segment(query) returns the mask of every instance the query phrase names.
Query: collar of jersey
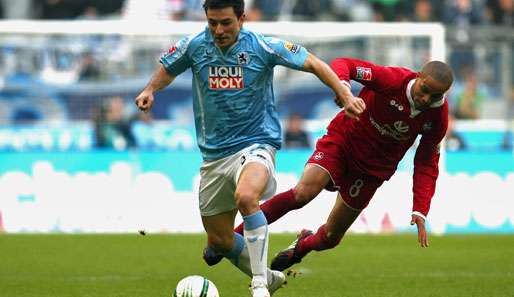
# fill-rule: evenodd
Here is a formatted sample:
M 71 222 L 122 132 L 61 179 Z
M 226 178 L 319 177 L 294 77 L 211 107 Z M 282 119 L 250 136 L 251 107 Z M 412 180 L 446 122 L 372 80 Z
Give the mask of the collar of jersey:
M 418 115 L 422 111 L 415 108 L 415 105 L 411 95 L 411 90 L 414 83 L 416 79 L 412 79 L 411 82 L 410 80 L 406 89 L 406 95 L 408 99 L 410 107 L 411 113 L 411 118 L 412 118 Z M 436 108 L 439 107 L 443 105 L 445 100 L 445 95 L 441 100 L 434 102 L 428 107 L 432 108 Z

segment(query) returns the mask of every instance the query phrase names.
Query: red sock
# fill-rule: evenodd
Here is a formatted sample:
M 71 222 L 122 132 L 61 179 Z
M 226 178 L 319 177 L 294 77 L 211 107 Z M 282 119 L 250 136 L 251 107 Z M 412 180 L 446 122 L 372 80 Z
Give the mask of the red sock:
M 327 236 L 325 225 L 320 226 L 316 233 L 311 235 L 304 238 L 299 242 L 297 251 L 299 255 L 303 257 L 308 253 L 313 250 L 319 251 L 329 249 L 334 247 L 338 245 L 341 239 L 334 241 L 330 241 Z
M 301 208 L 303 205 L 297 202 L 295 198 L 294 189 L 291 189 L 287 191 L 276 195 L 259 206 L 267 219 L 268 224 L 270 224 L 283 216 L 292 210 Z M 243 235 L 243 223 L 242 223 L 233 230 L 237 233 Z

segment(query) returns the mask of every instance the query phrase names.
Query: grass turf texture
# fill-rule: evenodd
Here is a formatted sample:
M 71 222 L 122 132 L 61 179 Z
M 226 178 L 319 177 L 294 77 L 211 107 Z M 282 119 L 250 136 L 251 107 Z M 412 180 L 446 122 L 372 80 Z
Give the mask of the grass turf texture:
M 209 267 L 200 259 L 206 235 L 183 234 L 149 235 L 62 235 L 0 234 L 0 297 L 170 297 L 177 282 L 187 275 L 199 274 L 211 279 L 218 287 L 221 297 L 235 297 L 250 296 L 247 286 L 250 281 L 225 260 L 213 267 Z M 438 237 L 430 236 L 430 248 L 419 249 L 415 235 L 350 235 L 335 249 L 321 253 L 314 252 L 307 256 L 303 262 L 293 267 L 302 273 L 296 278 L 288 278 L 288 285 L 273 296 L 316 297 L 388 297 L 430 297 L 472 297 L 476 296 L 495 297 L 514 296 L 514 235 L 457 235 Z M 295 238 L 294 234 L 272 234 L 269 260 L 279 249 L 288 245 Z

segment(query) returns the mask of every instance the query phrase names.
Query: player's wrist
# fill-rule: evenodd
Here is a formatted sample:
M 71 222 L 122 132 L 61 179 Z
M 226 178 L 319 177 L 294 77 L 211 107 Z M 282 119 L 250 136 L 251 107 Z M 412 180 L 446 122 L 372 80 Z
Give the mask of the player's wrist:
M 340 83 L 344 86 L 342 87 L 346 87 L 349 91 L 351 90 L 351 86 L 350 82 L 349 82 L 346 80 L 340 80 Z

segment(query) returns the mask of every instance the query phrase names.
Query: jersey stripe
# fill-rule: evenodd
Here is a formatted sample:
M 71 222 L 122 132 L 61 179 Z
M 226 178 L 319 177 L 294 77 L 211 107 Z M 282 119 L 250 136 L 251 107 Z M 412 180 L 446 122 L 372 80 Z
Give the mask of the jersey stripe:
M 200 86 L 199 85 L 199 79 L 203 79 L 201 77 L 197 77 L 195 73 L 195 85 L 196 93 L 198 97 L 198 101 L 200 117 L 201 121 L 200 122 L 201 134 L 202 134 L 200 139 L 198 139 L 199 142 L 203 142 L 202 145 L 205 145 L 206 133 L 205 122 L 204 97 L 203 93 Z

